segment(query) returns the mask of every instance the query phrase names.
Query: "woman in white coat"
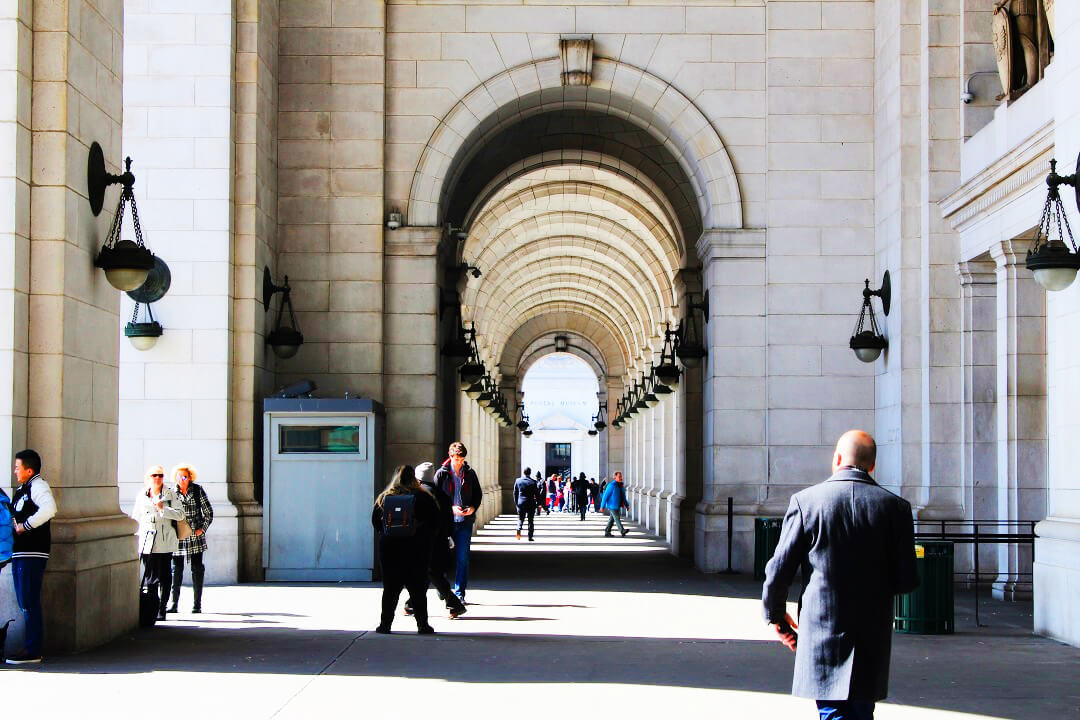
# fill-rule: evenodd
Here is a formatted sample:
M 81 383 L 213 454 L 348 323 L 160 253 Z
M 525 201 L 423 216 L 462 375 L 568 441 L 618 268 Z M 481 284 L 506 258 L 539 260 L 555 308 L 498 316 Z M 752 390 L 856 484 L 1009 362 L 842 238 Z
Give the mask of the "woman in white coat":
M 143 569 L 143 584 L 159 593 L 160 601 L 157 618 L 165 620 L 172 575 L 171 568 L 172 553 L 178 549 L 178 540 L 174 522 L 185 518 L 182 503 L 164 483 L 164 469 L 160 466 L 152 466 L 146 473 L 144 488 L 138 493 L 131 515 L 139 524 L 137 533 L 139 551 Z

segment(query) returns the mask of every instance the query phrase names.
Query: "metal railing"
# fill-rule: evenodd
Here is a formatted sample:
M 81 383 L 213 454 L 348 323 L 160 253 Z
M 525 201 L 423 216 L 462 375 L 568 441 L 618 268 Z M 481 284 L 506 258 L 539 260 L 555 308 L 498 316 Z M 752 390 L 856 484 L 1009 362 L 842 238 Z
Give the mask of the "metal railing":
M 980 620 L 979 585 L 980 576 L 996 576 L 1000 573 L 996 568 L 992 571 L 984 572 L 980 571 L 980 546 L 988 544 L 1028 544 L 1032 546 L 1031 557 L 1032 565 L 1034 561 L 1035 527 L 1037 521 L 1018 521 L 943 520 L 939 521 L 916 521 L 915 541 L 949 541 L 955 543 L 973 545 L 973 582 L 975 623 L 978 628 L 983 626 Z M 1033 572 L 1014 572 L 1017 577 L 1033 577 Z M 954 581 L 957 574 L 954 568 Z

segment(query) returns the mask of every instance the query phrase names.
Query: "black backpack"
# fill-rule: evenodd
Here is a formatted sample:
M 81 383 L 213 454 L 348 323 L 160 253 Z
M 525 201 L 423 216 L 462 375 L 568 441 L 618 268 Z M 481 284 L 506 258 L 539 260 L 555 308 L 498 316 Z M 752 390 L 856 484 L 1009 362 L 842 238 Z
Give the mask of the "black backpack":
M 382 512 L 383 535 L 387 537 L 413 537 L 416 533 L 415 507 L 416 501 L 414 494 L 406 495 L 388 495 L 383 499 Z

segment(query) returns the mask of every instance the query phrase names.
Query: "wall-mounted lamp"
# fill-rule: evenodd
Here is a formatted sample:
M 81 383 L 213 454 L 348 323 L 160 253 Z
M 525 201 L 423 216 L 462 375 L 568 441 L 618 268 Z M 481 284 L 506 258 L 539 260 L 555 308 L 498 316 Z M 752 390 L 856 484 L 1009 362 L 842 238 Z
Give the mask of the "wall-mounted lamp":
M 151 304 L 164 297 L 171 285 L 171 273 L 166 263 L 159 258 L 154 257 L 154 267 L 150 270 L 144 283 L 136 289 L 126 293 L 136 302 L 131 321 L 125 325 L 124 333 L 136 350 L 145 351 L 155 346 L 158 339 L 163 333 L 163 327 L 157 322 L 152 313 Z M 147 319 L 140 322 L 138 318 L 140 305 L 145 305 Z
M 596 414 L 592 418 L 593 427 L 588 430 L 588 435 L 595 436 L 606 428 L 606 403 L 599 403 L 598 410 Z
M 482 277 L 482 272 L 478 267 L 465 262 L 464 262 L 459 266 L 459 270 L 463 273 L 468 273 L 475 279 Z
M 863 291 L 863 301 L 858 320 L 853 335 L 850 340 L 849 345 L 859 360 L 866 363 L 874 362 L 888 346 L 887 340 L 881 333 L 876 321 L 876 317 L 871 304 L 871 297 L 876 296 L 880 298 L 885 316 L 889 314 L 891 303 L 891 284 L 889 271 L 885 270 L 881 287 L 877 290 L 869 290 L 869 279 L 865 279 L 865 287 Z M 870 323 L 869 328 L 865 327 L 867 316 Z
M 520 395 L 520 399 L 517 408 L 517 419 L 516 427 L 523 433 L 529 430 L 529 420 L 528 416 L 524 411 L 524 395 L 523 391 Z
M 664 344 L 661 353 L 660 364 L 654 368 L 654 376 L 658 383 L 657 388 L 664 387 L 663 393 L 669 392 L 677 388 L 679 383 L 681 373 L 675 361 L 678 338 L 678 330 L 672 330 L 669 323 L 665 330 Z
M 1064 177 L 1056 173 L 1056 160 L 1051 160 L 1051 171 L 1047 179 L 1048 193 L 1033 246 L 1027 254 L 1026 265 L 1033 273 L 1037 282 L 1048 291 L 1060 291 L 1072 284 L 1080 267 L 1080 258 L 1058 189 L 1062 184 L 1073 187 L 1078 209 L 1080 211 L 1080 184 L 1077 180 L 1079 172 Z M 1051 238 L 1055 228 L 1057 237 Z
M 386 226 L 389 230 L 395 230 L 402 226 L 403 222 L 403 214 L 395 210 L 388 211 Z
M 270 302 L 274 294 L 281 292 L 282 296 L 278 311 L 274 329 L 267 335 L 266 340 L 277 357 L 285 359 L 295 356 L 303 342 L 303 336 L 299 330 L 291 300 L 291 289 L 288 282 L 288 276 L 284 276 L 284 284 L 279 286 L 274 283 L 268 267 L 264 267 L 263 284 L 263 297 L 264 311 L 269 309 Z M 287 306 L 290 320 L 290 326 L 283 326 L 284 312 Z
M 704 344 L 702 329 L 697 323 L 695 311 L 701 311 L 704 322 L 708 324 L 709 314 L 709 294 L 707 290 L 703 295 L 701 302 L 694 302 L 691 294 L 686 315 L 677 329 L 678 337 L 676 344 L 676 355 L 688 369 L 698 367 L 707 355 L 707 350 Z
M 554 339 L 554 344 L 556 352 L 567 352 L 569 345 L 569 338 L 564 335 L 556 335 Z
M 125 159 L 126 171 L 121 175 L 114 175 L 106 171 L 102 147 L 94 141 L 89 150 L 87 169 L 88 197 L 93 215 L 99 216 L 103 207 L 105 190 L 109 186 L 120 183 L 123 187 L 116 212 L 102 248 L 94 261 L 94 265 L 104 270 L 108 281 L 114 288 L 123 291 L 130 291 L 140 287 L 146 280 L 148 274 L 154 266 L 154 255 L 145 247 L 133 191 L 135 178 L 131 171 L 131 157 Z M 124 209 L 130 203 L 136 241 L 121 239 Z
M 620 429 L 624 423 L 623 401 L 621 397 L 617 402 L 614 418 L 612 421 L 612 426 L 617 429 Z
M 961 95 L 961 99 L 964 104 L 970 104 L 977 97 L 971 88 L 971 83 L 974 78 L 983 75 L 993 75 L 1000 78 L 1000 73 L 996 70 L 990 71 L 977 71 L 968 76 L 965 82 L 963 91 Z M 995 99 L 999 100 L 1003 99 L 1004 95 L 1000 95 Z

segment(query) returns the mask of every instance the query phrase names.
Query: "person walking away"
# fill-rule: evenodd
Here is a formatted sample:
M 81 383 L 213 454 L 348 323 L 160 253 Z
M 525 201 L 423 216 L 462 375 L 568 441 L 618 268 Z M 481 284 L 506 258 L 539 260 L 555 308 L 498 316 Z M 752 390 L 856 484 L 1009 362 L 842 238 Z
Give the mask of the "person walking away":
M 599 512 L 599 507 L 600 494 L 599 485 L 595 478 L 590 478 L 589 485 L 589 503 L 591 512 Z
M 550 511 L 547 505 L 548 501 L 547 485 L 541 475 L 540 471 L 537 471 L 535 483 L 537 489 L 538 505 L 539 509 L 542 509 L 546 515 L 550 515 Z
M 131 515 L 138 523 L 137 535 L 139 552 L 142 564 L 144 585 L 159 593 L 160 597 L 157 619 L 165 621 L 172 580 L 171 561 L 174 552 L 179 549 L 175 521 L 185 519 L 183 505 L 170 488 L 164 484 L 164 469 L 160 466 L 153 466 L 146 471 L 143 489 L 137 494 Z
M 13 511 L 10 499 L 4 489 L 0 486 L 0 571 L 10 563 L 14 549 L 14 540 L 15 536 Z M 4 644 L 6 640 L 7 628 L 13 620 L 7 620 L 0 628 L 0 659 L 3 659 Z
M 792 694 L 816 700 L 821 720 L 872 720 L 876 703 L 887 696 L 892 632 L 894 595 L 909 592 L 919 585 L 915 556 L 911 504 L 879 486 L 871 476 L 876 462 L 876 443 L 868 433 L 852 429 L 839 438 L 832 461 L 832 476 L 823 482 L 792 495 L 775 552 L 767 565 L 762 597 L 765 619 L 773 625 L 782 643 L 796 653 Z M 788 592 L 798 568 L 804 573 L 799 625 L 786 611 Z
M 432 540 L 438 524 L 438 509 L 435 499 L 418 484 L 413 466 L 403 465 L 396 468 L 390 482 L 374 503 L 371 522 L 379 536 L 379 556 L 383 585 L 380 622 L 376 629 L 378 634 L 390 634 L 391 628 L 401 591 L 407 588 L 419 634 L 431 634 L 435 632 L 428 622 L 427 597 L 428 573 Z
M 453 619 L 467 612 L 467 608 L 454 593 L 445 573 L 451 562 L 453 516 L 451 508 L 452 500 L 435 485 L 435 468 L 432 462 L 423 462 L 415 467 L 414 474 L 421 487 L 429 493 L 435 500 L 438 512 L 432 536 L 432 544 L 428 567 L 428 578 L 444 602 L 450 618 Z M 411 598 L 404 607 L 407 615 L 413 613 Z
M 192 614 L 201 614 L 201 603 L 205 570 L 203 556 L 207 549 L 206 532 L 214 518 L 213 510 L 207 494 L 200 484 L 195 483 L 197 472 L 193 466 L 181 464 L 172 469 L 173 492 L 180 500 L 191 535 L 178 541 L 178 547 L 172 558 L 172 597 L 168 612 L 177 612 L 179 598 L 183 581 L 185 559 L 189 559 L 191 564 L 193 599 Z
M 522 476 L 516 479 L 513 490 L 514 499 L 517 510 L 519 523 L 516 534 L 517 541 L 521 539 L 521 531 L 526 518 L 528 522 L 528 541 L 534 541 L 534 521 L 537 505 L 537 487 L 531 476 L 531 469 L 526 467 Z
M 588 496 L 589 484 L 584 472 L 581 472 L 577 478 L 572 483 L 572 488 L 577 510 L 580 515 L 580 522 L 585 520 L 588 507 Z
M 456 441 L 449 446 L 447 459 L 435 474 L 436 486 L 451 498 L 453 517 L 452 539 L 455 545 L 455 577 L 453 591 L 464 604 L 468 578 L 470 547 L 476 512 L 482 501 L 482 489 L 475 472 L 466 462 L 467 450 L 463 443 Z
M 39 454 L 30 448 L 15 454 L 14 473 L 17 485 L 11 499 L 14 536 L 11 556 L 12 572 L 17 603 L 24 616 L 25 638 L 23 651 L 5 661 L 9 664 L 40 663 L 43 643 L 43 615 L 41 603 L 41 592 L 44 574 L 51 550 L 51 519 L 56 515 L 57 506 L 49 486 L 40 473 L 42 465 Z
M 629 531 L 623 527 L 621 520 L 621 513 L 624 508 L 629 508 L 625 492 L 622 474 L 620 470 L 614 474 L 614 481 L 608 484 L 601 501 L 601 509 L 609 513 L 609 518 L 604 535 L 611 538 L 613 525 L 617 524 L 621 535 L 625 536 Z

